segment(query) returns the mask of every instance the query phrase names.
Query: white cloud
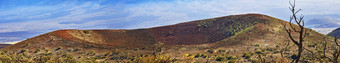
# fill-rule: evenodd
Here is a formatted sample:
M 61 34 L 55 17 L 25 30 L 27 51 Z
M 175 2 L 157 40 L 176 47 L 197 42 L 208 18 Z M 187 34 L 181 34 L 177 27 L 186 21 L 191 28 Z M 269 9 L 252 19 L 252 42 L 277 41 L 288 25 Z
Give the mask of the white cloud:
M 22 41 L 14 41 L 12 42 L 4 42 L 0 44 L 15 44 L 20 42 Z
M 21 37 L 0 37 L 0 40 L 8 39 L 7 40 L 19 39 Z
M 289 19 L 290 12 L 288 8 L 289 6 L 288 0 L 226 0 L 208 0 L 210 1 L 202 0 L 187 1 L 181 0 L 177 0 L 174 2 L 152 2 L 141 4 L 139 4 L 133 5 L 126 10 L 132 13 L 129 17 L 129 19 L 132 19 L 138 17 L 150 15 L 153 16 L 154 20 L 148 20 L 136 25 L 131 25 L 125 28 L 146 28 L 173 24 L 182 22 L 195 20 L 207 18 L 211 18 L 221 16 L 250 13 L 257 13 L 264 14 L 276 17 L 280 19 L 284 19 L 285 20 Z M 303 9 L 301 12 L 305 15 L 313 15 L 318 14 L 316 15 L 333 14 L 340 14 L 340 13 L 337 12 L 340 11 L 339 7 L 340 1 L 334 0 L 298 0 L 297 3 L 297 7 Z M 330 32 L 329 30 L 325 30 L 317 29 L 321 32 Z M 313 17 L 306 17 L 306 19 L 315 18 Z M 340 23 L 339 21 L 335 21 L 335 23 Z
M 196 0 L 192 1 L 180 0 L 168 2 L 150 2 L 135 4 L 123 4 L 119 6 L 127 6 L 123 8 L 118 8 L 123 11 L 116 11 L 115 6 L 109 5 L 102 5 L 95 2 L 86 2 L 80 5 L 76 5 L 75 2 L 67 3 L 63 3 L 59 5 L 53 6 L 34 7 L 20 8 L 8 11 L 0 12 L 0 16 L 13 15 L 17 15 L 13 17 L 8 17 L 5 19 L 18 19 L 23 18 L 27 19 L 40 18 L 56 13 L 61 12 L 69 12 L 70 14 L 65 16 L 57 17 L 49 19 L 39 19 L 22 22 L 8 23 L 1 23 L 0 29 L 2 28 L 1 32 L 27 31 L 52 29 L 79 28 L 93 26 L 104 23 L 109 21 L 102 21 L 94 23 L 95 21 L 88 21 L 85 19 L 103 16 L 113 16 L 119 13 L 126 13 L 127 17 L 123 18 L 97 19 L 100 20 L 108 20 L 125 21 L 128 23 L 135 22 L 136 18 L 147 16 L 148 19 L 141 19 L 141 22 L 137 24 L 127 25 L 126 29 L 145 28 L 167 25 L 183 22 L 201 19 L 210 18 L 229 15 L 237 14 L 252 13 L 258 13 L 265 14 L 283 19 L 287 19 L 289 15 L 288 4 L 288 0 L 212 0 L 208 1 L 204 0 Z M 301 11 L 305 14 L 327 14 L 332 13 L 336 14 L 338 12 L 333 12 L 340 10 L 337 8 L 330 8 L 333 7 L 337 7 L 339 1 L 331 0 L 314 0 L 312 1 L 304 0 L 297 1 L 298 7 L 299 7 L 305 10 Z M 59 24 L 62 22 L 85 22 L 81 24 L 76 24 L 72 23 L 68 24 Z M 47 11 L 45 12 L 35 12 L 37 11 Z M 29 17 L 22 17 L 24 16 L 31 16 Z M 88 24 L 87 22 L 92 22 Z M 319 3 L 321 4 L 314 4 Z
M 259 13 L 268 14 L 275 13 L 271 15 L 277 16 L 282 15 L 288 15 L 287 13 L 289 12 L 287 7 L 282 5 L 288 5 L 288 2 L 289 1 L 281 0 L 280 1 L 274 0 L 270 1 L 266 0 L 227 0 L 229 1 L 223 0 L 218 0 L 206 1 L 204 0 L 186 1 L 178 0 L 174 2 L 152 2 L 140 4 L 133 5 L 127 9 L 125 9 L 131 13 L 131 15 L 127 18 L 132 19 L 138 17 L 145 16 L 149 16 L 147 15 L 154 16 L 155 20 L 148 20 L 136 25 L 131 25 L 125 28 L 146 28 L 173 24 L 182 22 L 195 20 L 223 16 L 236 14 L 255 13 Z M 281 12 L 279 11 L 286 10 L 288 10 L 285 12 Z M 284 2 L 282 1 L 287 2 L 287 3 L 281 3 L 279 2 Z M 266 12 L 270 12 L 271 13 L 266 13 Z M 278 12 L 274 12 L 274 11 L 278 11 Z
M 336 29 L 337 28 L 312 28 L 312 29 L 317 31 L 318 32 L 322 33 L 323 34 L 327 34 Z
M 37 18 L 49 15 L 51 15 L 51 13 L 55 13 L 63 11 L 65 11 L 69 12 L 69 14 L 64 16 L 51 18 L 47 19 L 37 19 L 26 21 L 13 22 L 5 23 L 0 23 L 0 33 L 10 32 L 25 31 L 31 31 L 35 32 L 42 31 L 49 31 L 59 29 L 78 29 L 80 28 L 94 26 L 102 24 L 108 21 L 110 21 L 113 19 L 100 19 L 89 21 L 85 19 L 103 16 L 110 16 L 114 14 L 115 14 L 115 8 L 104 6 L 100 6 L 99 4 L 90 2 L 88 2 L 81 5 L 74 5 L 73 7 L 64 9 L 66 8 L 53 9 L 53 11 L 54 12 L 48 13 L 50 12 L 44 13 L 42 13 L 39 15 L 28 17 L 29 18 Z M 64 24 L 61 22 L 73 22 L 75 23 L 70 23 Z M 36 11 L 45 11 L 43 10 L 33 10 Z M 9 15 L 13 15 L 12 13 L 8 13 Z M 27 13 L 29 12 L 24 12 L 21 14 Z M 76 4 L 74 3 L 72 4 L 67 4 L 70 5 Z M 54 11 L 55 10 L 62 10 L 60 11 Z M 100 9 L 102 8 L 108 8 L 106 9 Z M 18 11 L 16 8 L 14 11 Z M 20 19 L 18 18 L 12 18 L 15 19 Z M 13 11 L 9 11 L 7 12 L 11 12 Z M 21 16 L 17 16 L 15 17 L 19 17 Z M 5 14 L 7 13 L 2 13 Z

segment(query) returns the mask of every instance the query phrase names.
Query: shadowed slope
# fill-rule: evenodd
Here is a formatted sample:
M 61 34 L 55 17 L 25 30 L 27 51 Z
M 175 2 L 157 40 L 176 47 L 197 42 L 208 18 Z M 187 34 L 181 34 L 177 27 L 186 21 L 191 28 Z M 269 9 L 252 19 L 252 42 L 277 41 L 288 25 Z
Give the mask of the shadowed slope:
M 334 30 L 327 35 L 332 36 L 334 37 L 335 36 L 339 37 L 337 38 L 340 39 L 340 28 L 339 28 L 335 30 Z

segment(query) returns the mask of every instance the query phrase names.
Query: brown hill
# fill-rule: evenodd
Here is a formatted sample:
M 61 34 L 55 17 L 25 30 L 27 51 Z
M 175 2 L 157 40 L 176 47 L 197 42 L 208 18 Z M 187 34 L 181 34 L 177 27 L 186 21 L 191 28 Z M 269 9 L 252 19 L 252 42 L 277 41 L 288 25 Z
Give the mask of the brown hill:
M 35 51 L 39 49 L 46 49 L 53 50 L 59 48 L 66 51 L 70 49 L 76 50 L 81 49 L 85 51 L 89 51 L 93 50 L 102 54 L 106 52 L 114 50 L 127 51 L 126 55 L 137 56 L 141 54 L 151 54 L 156 48 L 155 44 L 160 43 L 164 43 L 165 45 L 163 53 L 173 55 L 172 57 L 182 57 L 183 54 L 190 53 L 207 53 L 206 50 L 211 49 L 221 49 L 225 50 L 234 51 L 227 54 L 234 54 L 240 58 L 242 53 L 247 52 L 254 51 L 253 45 L 256 44 L 270 48 L 277 48 L 279 49 L 283 47 L 277 47 L 283 45 L 290 41 L 287 37 L 286 33 L 283 29 L 283 23 L 288 23 L 282 20 L 265 15 L 257 14 L 244 14 L 242 15 L 234 15 L 209 19 L 193 21 L 166 26 L 145 29 L 123 30 L 59 30 L 48 33 L 35 37 L 29 39 L 21 42 L 2 49 L 0 50 L 12 51 L 17 52 L 24 49 L 26 50 Z M 314 44 L 323 40 L 319 40 L 324 37 L 328 37 L 312 30 L 311 29 L 306 39 L 306 44 Z M 80 52 L 75 52 L 72 54 L 79 55 Z M 299 36 L 294 33 L 294 37 Z M 297 48 L 292 47 L 292 51 Z M 136 49 L 139 51 L 130 51 Z M 137 49 L 142 49 L 140 51 Z
M 212 43 L 225 39 L 234 35 L 242 30 L 255 25 L 258 23 L 263 23 L 269 20 L 271 18 L 268 16 L 256 14 L 248 14 L 244 15 L 238 15 L 222 17 L 210 19 L 194 21 L 167 26 L 158 27 L 147 29 L 125 30 L 59 30 L 44 34 L 24 41 L 7 48 L 15 48 L 18 46 L 33 45 L 32 48 L 42 48 L 46 46 L 52 47 L 55 46 L 62 46 L 73 47 L 73 45 L 86 44 L 104 45 L 111 46 L 122 46 L 135 47 L 151 45 L 155 44 L 157 42 L 161 42 L 167 45 L 194 45 Z M 30 46 L 27 47 L 30 48 Z

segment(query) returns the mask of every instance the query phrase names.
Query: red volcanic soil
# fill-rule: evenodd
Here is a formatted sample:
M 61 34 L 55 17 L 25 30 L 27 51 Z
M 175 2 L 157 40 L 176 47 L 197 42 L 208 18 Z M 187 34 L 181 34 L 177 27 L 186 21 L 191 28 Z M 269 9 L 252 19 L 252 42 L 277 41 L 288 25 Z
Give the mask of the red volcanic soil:
M 69 30 L 60 30 L 53 32 L 58 36 L 65 38 L 63 39 L 71 40 L 75 40 L 76 38 L 67 32 Z
M 248 14 L 244 15 L 235 15 L 231 16 L 214 18 L 210 19 L 194 21 L 190 22 L 182 23 L 174 25 L 159 27 L 149 29 L 153 35 L 154 39 L 155 37 L 156 42 L 162 42 L 168 45 L 194 45 L 210 43 L 214 43 L 232 36 L 236 33 L 246 28 L 254 25 L 258 23 L 262 23 L 269 20 L 267 19 L 271 18 L 268 16 L 256 14 Z
M 9 47 L 9 49 L 17 47 L 26 47 L 25 45 L 31 44 L 36 46 L 30 46 L 26 48 L 58 47 L 62 46 L 69 47 L 95 47 L 106 48 L 101 46 L 116 47 L 143 47 L 156 44 L 155 43 L 161 42 L 167 45 L 191 45 L 208 44 L 217 42 L 235 35 L 245 29 L 253 26 L 259 23 L 265 23 L 271 21 L 272 17 L 264 15 L 258 14 L 245 14 L 243 15 L 234 15 L 228 16 L 209 19 L 193 21 L 189 22 L 181 23 L 173 25 L 157 27 L 153 28 L 146 29 L 124 30 L 59 30 L 41 35 L 24 41 Z

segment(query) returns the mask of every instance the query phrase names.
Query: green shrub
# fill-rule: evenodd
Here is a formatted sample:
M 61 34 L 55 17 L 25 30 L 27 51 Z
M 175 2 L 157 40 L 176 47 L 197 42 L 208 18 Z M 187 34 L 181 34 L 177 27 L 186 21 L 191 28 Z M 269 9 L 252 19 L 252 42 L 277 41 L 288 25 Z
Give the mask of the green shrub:
M 166 35 L 167 36 L 173 36 L 173 32 L 169 31 Z
M 63 55 L 62 56 L 62 57 L 67 58 L 73 58 L 73 55 L 71 54 L 65 54 Z
M 61 49 L 62 47 L 59 46 L 55 51 L 57 51 Z
M 296 59 L 297 57 L 296 53 L 295 55 L 294 53 L 291 57 L 291 59 Z
M 72 51 L 75 52 L 82 50 L 79 48 L 77 48 Z
M 272 51 L 276 49 L 270 48 L 266 48 L 266 51 Z
M 73 49 L 71 48 L 67 48 L 66 51 L 69 52 L 73 52 Z
M 22 49 L 19 53 L 23 53 L 27 51 L 26 49 Z
M 151 56 L 143 57 L 139 57 L 134 61 L 137 63 L 173 63 L 174 61 L 173 62 L 172 57 L 171 59 L 169 55 L 158 55 L 156 56 Z
M 308 44 L 308 47 L 314 47 L 318 44 L 315 43 L 311 43 L 313 44 Z
M 80 61 L 75 60 L 77 59 L 71 58 L 65 58 L 63 63 L 79 63 Z
M 112 51 L 112 52 L 111 56 L 120 54 L 120 51 L 116 50 Z
M 23 47 L 26 47 L 30 45 L 31 44 L 27 44 Z
M 254 51 L 256 52 L 254 53 L 258 54 L 262 54 L 262 50 L 258 49 Z
M 216 61 L 226 61 L 226 58 L 224 57 L 218 56 L 216 59 Z
M 100 55 L 99 55 L 97 56 L 95 56 L 94 59 L 103 59 L 107 57 Z
M 231 59 L 233 60 L 229 60 L 228 63 L 236 63 L 236 59 Z
M 225 52 L 227 51 L 223 49 L 219 49 L 218 52 L 221 53 Z
M 261 46 L 257 43 L 253 44 L 252 46 L 256 47 L 260 47 Z
M 50 56 L 43 56 L 40 58 L 40 62 L 45 62 L 49 61 L 52 57 Z
M 85 63 L 95 63 L 93 61 L 89 60 L 85 60 Z
M 49 52 L 49 49 L 45 49 L 46 52 Z
M 89 34 L 91 32 L 87 31 L 83 31 L 84 34 Z
M 227 56 L 227 59 L 230 60 L 237 59 L 237 57 L 235 56 Z
M 243 56 L 242 57 L 246 58 L 244 59 L 249 59 L 253 54 L 249 52 L 250 53 L 243 53 Z
M 108 56 L 112 54 L 111 52 L 108 52 L 104 54 L 104 56 Z
M 207 50 L 208 53 L 214 53 L 214 50 L 212 49 Z
M 137 51 L 140 50 L 138 49 L 140 48 L 136 48 L 132 50 Z
M 193 57 L 197 58 L 200 57 L 200 54 L 198 53 Z
M 86 55 L 91 55 L 89 56 L 95 55 L 95 51 L 91 50 L 93 51 L 91 51 Z
M 228 63 L 235 63 L 237 59 L 237 57 L 235 56 L 226 56 L 226 59 L 229 60 Z
M 209 56 L 205 54 L 201 54 L 201 56 L 199 57 L 206 58 Z
M 38 49 L 33 53 L 37 53 L 40 52 L 40 49 Z

